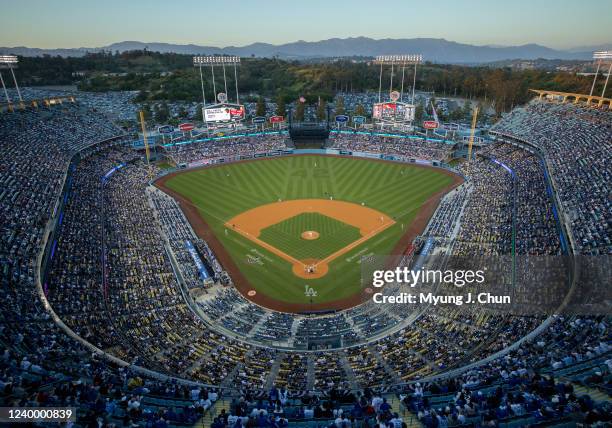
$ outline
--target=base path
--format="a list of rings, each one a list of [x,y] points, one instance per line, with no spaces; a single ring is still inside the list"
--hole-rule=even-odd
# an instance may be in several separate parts
[[[175,171],[156,180],[154,185],[176,199],[193,228],[198,237],[206,241],[223,267],[229,274],[236,288],[244,297],[261,306],[281,312],[299,313],[317,311],[342,310],[353,307],[371,299],[371,295],[366,292],[328,302],[315,303],[308,305],[301,303],[293,303],[279,300],[264,293],[251,293],[254,289],[249,280],[238,267],[229,253],[204,219],[192,201],[166,186],[166,182],[175,176],[194,169]],[[421,207],[415,218],[409,225],[391,253],[399,257],[413,241],[424,229],[435,210],[442,196],[451,191],[464,182],[462,177],[444,169],[436,168],[436,170],[452,178],[453,182],[430,197]],[[274,161],[277,157],[244,160],[239,163]],[[206,165],[196,169],[224,167],[228,164],[215,164],[213,165]],[[413,163],[412,167],[428,169],[433,167]],[[391,163],[395,162],[379,159],[367,159],[373,162]],[[337,157],[352,158],[351,156],[331,155],[323,155],[330,157]],[[293,157],[313,155],[292,155]]]
[[[324,199],[299,199],[270,203],[248,210],[232,218],[225,223],[226,227],[235,231],[262,247],[292,264],[292,271],[296,276],[307,279],[321,278],[329,271],[329,263],[396,223],[393,219],[380,211],[355,203]],[[268,227],[306,212],[311,213],[318,213],[350,225],[359,229],[361,237],[348,245],[320,260],[299,260],[258,238],[262,230]]]

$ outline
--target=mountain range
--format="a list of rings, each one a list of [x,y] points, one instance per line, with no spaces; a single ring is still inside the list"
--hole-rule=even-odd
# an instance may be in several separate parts
[[[277,45],[265,43],[255,43],[241,47],[231,46],[223,48],[190,44],[175,44],[155,42],[124,41],[101,47],[90,48],[46,49],[23,47],[0,47],[0,53],[27,56],[82,56],[89,52],[141,50],[145,48],[151,51],[170,53],[206,55],[223,54],[235,55],[243,57],[277,57],[287,59],[301,59],[347,57],[372,57],[377,55],[421,53],[426,61],[442,63],[483,63],[503,60],[520,59],[529,60],[534,59],[591,60],[593,50],[612,49],[612,43],[590,47],[584,47],[565,50],[552,49],[538,44],[529,44],[518,46],[479,46],[432,38],[390,39],[375,39],[364,37],[354,38],[335,38],[314,42],[299,41]]]

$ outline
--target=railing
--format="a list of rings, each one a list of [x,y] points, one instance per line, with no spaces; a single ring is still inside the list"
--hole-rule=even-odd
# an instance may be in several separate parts
[[[74,96],[66,96],[62,97],[56,97],[41,99],[30,100],[26,101],[6,102],[0,103],[0,112],[12,113],[15,109],[19,110],[23,110],[27,107],[38,108],[42,106],[47,107],[61,105],[66,102],[76,103],[76,100]]]

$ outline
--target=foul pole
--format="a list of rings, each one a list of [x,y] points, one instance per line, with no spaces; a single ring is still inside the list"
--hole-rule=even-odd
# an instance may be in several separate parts
[[[143,135],[143,139],[145,148],[146,159],[148,168],[148,172],[149,180],[152,180],[153,176],[150,161],[150,153],[147,139],[145,122],[144,119],[144,113],[141,109],[140,114],[140,118]]]
[[[468,150],[468,165],[470,164],[472,156],[472,150],[477,120],[478,110],[479,110],[477,105],[473,110],[472,125],[470,135]]]

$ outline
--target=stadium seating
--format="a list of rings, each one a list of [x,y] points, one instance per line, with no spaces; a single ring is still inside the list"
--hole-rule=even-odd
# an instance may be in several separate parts
[[[64,405],[78,408],[80,426],[108,423],[144,426],[186,426],[208,414],[214,427],[234,426],[236,420],[261,426],[318,426],[387,423],[399,427],[411,417],[427,426],[482,425],[517,426],[547,422],[565,424],[611,420],[609,403],[596,397],[609,393],[612,367],[609,321],[606,317],[557,316],[546,321],[540,316],[511,316],[469,307],[439,307],[418,316],[418,322],[407,323],[410,314],[403,308],[383,309],[370,303],[335,314],[309,316],[276,313],[256,306],[222,281],[226,273],[205,241],[195,235],[174,199],[149,186],[147,165],[106,117],[74,103],[0,115],[1,164],[0,295],[4,305],[0,322],[0,405]],[[550,177],[568,215],[579,253],[610,254],[609,162],[612,138],[610,112],[574,105],[536,101],[507,115],[493,129],[505,138],[484,148],[472,163],[459,167],[467,183],[445,197],[418,243],[432,237],[448,255],[562,254],[562,247],[547,184]],[[167,148],[167,154],[178,163],[285,148],[284,137],[240,137]],[[402,142],[343,134],[332,141],[333,147],[435,160],[447,159],[451,151],[444,145],[419,141]],[[37,291],[38,264],[45,266],[42,288],[53,311],[78,336],[105,353],[121,360],[111,361],[66,333],[53,322]],[[214,285],[204,284],[183,242],[190,239],[212,273]],[[338,340],[335,349],[305,349],[312,337]],[[538,335],[507,350],[541,325]],[[45,260],[40,260],[44,242],[50,236]],[[53,232],[47,225],[58,214]]]
[[[612,204],[609,197],[611,180],[609,162],[612,152],[612,126],[609,110],[600,109],[573,104],[534,100],[523,108],[514,109],[510,114],[492,128],[492,132],[530,143],[542,151],[550,165],[552,175],[557,187],[557,192],[571,221],[576,244],[583,254],[612,254],[611,227],[610,223]]]

